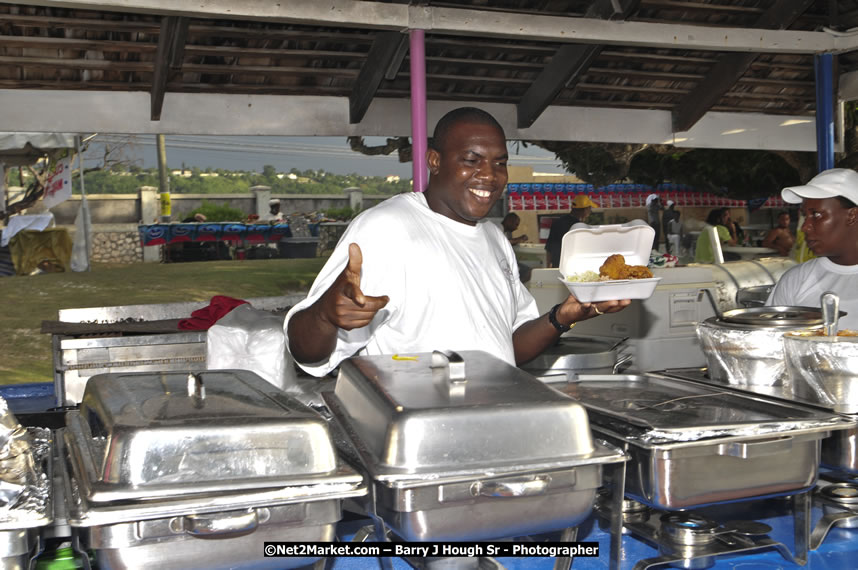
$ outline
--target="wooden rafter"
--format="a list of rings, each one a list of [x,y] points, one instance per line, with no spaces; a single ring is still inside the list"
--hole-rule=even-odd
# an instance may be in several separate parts
[[[151,91],[150,119],[154,121],[160,120],[163,103],[167,85],[171,75],[181,71],[184,54],[184,49],[188,31],[188,19],[184,17],[167,16],[162,19],[156,56]]]
[[[517,127],[522,128],[529,128],[565,87],[573,86],[586,71],[599,54],[603,46],[595,45],[564,44],[555,52],[548,64],[526,92],[517,105]],[[604,19],[624,19],[635,10],[640,0],[596,0],[588,9],[584,17]]]
[[[755,53],[731,53],[720,57],[718,61],[709,72],[707,78],[700,82],[697,86],[672,113],[673,132],[687,131],[702,118],[737,81],[746,71],[757,56]],[[777,0],[756,22],[754,27],[766,29],[786,29],[812,4],[814,0]]]
[[[362,120],[383,79],[387,76],[393,78],[402,62],[408,44],[406,35],[398,32],[380,32],[373,43],[349,96],[349,122],[353,124],[358,123]]]

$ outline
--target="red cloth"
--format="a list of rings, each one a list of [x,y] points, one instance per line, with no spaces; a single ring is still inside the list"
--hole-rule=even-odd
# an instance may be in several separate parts
[[[180,320],[177,327],[182,330],[206,330],[216,323],[218,320],[240,305],[247,303],[247,301],[219,295],[212,296],[209,306],[192,312],[190,318]]]

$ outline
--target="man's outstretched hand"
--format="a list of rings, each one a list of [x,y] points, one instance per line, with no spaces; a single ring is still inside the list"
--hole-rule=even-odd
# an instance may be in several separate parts
[[[362,253],[359,246],[352,242],[349,246],[349,256],[347,265],[331,286],[319,300],[321,317],[333,326],[346,330],[350,330],[368,325],[377,312],[387,305],[390,297],[384,296],[377,297],[365,295],[360,287],[362,264]]]

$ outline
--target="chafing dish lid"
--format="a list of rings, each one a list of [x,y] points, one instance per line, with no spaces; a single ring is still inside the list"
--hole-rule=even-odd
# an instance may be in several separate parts
[[[582,406],[548,387],[529,374],[485,352],[461,350],[448,365],[444,358],[432,353],[358,357],[347,360],[342,364],[334,393],[328,405],[357,441],[356,445],[368,455],[373,473],[446,473],[498,468],[507,470],[549,462],[553,464],[579,459],[595,452],[586,412]],[[433,360],[442,362],[433,368]]]
[[[819,308],[796,306],[764,306],[750,308],[736,309],[724,312],[719,320],[724,323],[770,327],[811,327],[823,324],[822,312]]]
[[[337,468],[337,461],[327,424],[321,417],[252,372],[237,370],[220,370],[195,373],[136,373],[95,375],[88,381],[79,411],[67,414],[69,446],[91,500],[114,500],[253,488],[309,482],[333,474]]]
[[[593,424],[612,429],[620,429],[634,438],[650,441],[689,441],[713,437],[748,435],[805,430],[841,429],[847,425],[840,416],[828,412],[771,400],[732,390],[690,381],[651,374],[631,375],[582,375],[564,384],[554,384],[556,388],[580,402],[590,411]]]

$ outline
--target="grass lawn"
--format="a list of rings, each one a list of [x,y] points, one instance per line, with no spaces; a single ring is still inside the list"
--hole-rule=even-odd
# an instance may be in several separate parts
[[[0,278],[0,298],[3,302],[0,312],[0,325],[4,334],[0,346],[0,384],[53,381],[53,366],[51,350],[51,335],[39,333],[42,320],[56,320],[59,309],[177,302],[206,301],[216,294],[240,298],[278,296],[307,291],[326,258],[199,262],[193,263],[114,265],[95,265],[91,272],[46,274]]]

